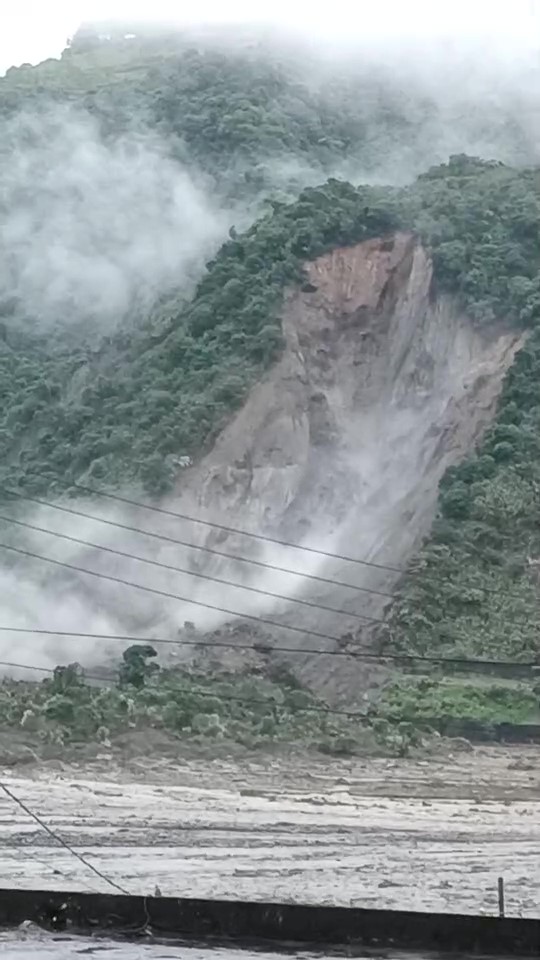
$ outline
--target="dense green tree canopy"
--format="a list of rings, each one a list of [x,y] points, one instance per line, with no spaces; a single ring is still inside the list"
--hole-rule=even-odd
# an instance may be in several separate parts
[[[305,189],[294,203],[273,203],[262,217],[242,235],[234,232],[208,267],[189,303],[181,295],[164,300],[138,329],[116,333],[97,352],[84,342],[69,343],[62,331],[40,338],[6,324],[2,356],[0,446],[2,483],[33,492],[60,491],[85,476],[110,484],[135,478],[149,493],[162,494],[175,477],[174,457],[198,453],[241,402],[260,372],[279,355],[281,347],[280,310],[286,286],[302,280],[302,263],[335,246],[348,244],[401,227],[418,231],[433,252],[437,284],[459,296],[476,323],[488,323],[501,316],[521,325],[535,325],[540,306],[537,269],[539,176],[535,171],[520,171],[459,157],[405,188],[358,188],[334,179],[319,187]],[[497,458],[502,461],[506,447],[498,445]]]
[[[498,416],[478,451],[442,479],[438,517],[431,537],[406,577],[387,640],[399,649],[531,659],[537,655],[540,461],[540,170],[458,155],[430,169],[406,186],[356,186],[346,180],[376,172],[387,157],[414,153],[419,128],[429,130],[434,105],[427,100],[404,104],[403,94],[380,76],[332,76],[319,82],[289,54],[280,58],[246,46],[230,51],[159,35],[103,42],[91,32],[81,33],[58,61],[10,70],[0,84],[0,114],[7,124],[23,110],[37,115],[60,103],[92,116],[105,142],[126,131],[153,131],[173,164],[195,172],[218,197],[243,201],[254,223],[239,225],[207,265],[193,293],[181,286],[157,296],[153,305],[106,335],[65,317],[46,331],[0,291],[0,489],[32,494],[76,494],[73,483],[90,481],[109,486],[130,482],[155,497],[169,489],[179,472],[178,457],[199,455],[242,402],[247,392],[282,349],[280,313],[286,288],[303,280],[303,263],[332,248],[405,228],[420,236],[433,257],[436,287],[457,297],[475,325],[483,326],[501,319],[531,333],[506,379]],[[495,717],[493,704],[512,704],[521,696],[496,692],[482,700],[482,716]],[[71,708],[57,688],[46,709],[50,719]],[[418,691],[409,687],[394,698],[416,699]],[[433,687],[426,692],[426,711],[435,709]],[[9,161],[10,140],[7,136],[0,149]],[[147,664],[134,664],[143,680]],[[460,687],[460,706],[468,698]]]

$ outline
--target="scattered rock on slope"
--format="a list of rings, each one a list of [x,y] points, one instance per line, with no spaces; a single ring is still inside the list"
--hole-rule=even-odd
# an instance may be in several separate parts
[[[210,453],[182,477],[183,498],[209,519],[377,563],[401,567],[429,529],[435,511],[438,483],[447,466],[459,461],[476,443],[494,415],[503,377],[520,343],[519,333],[501,325],[479,331],[463,313],[454,298],[436,294],[431,260],[415,235],[400,233],[331,252],[306,265],[307,283],[288,294],[282,319],[286,347],[282,358],[251,392],[245,405],[222,432]],[[320,584],[252,568],[252,583],[278,593],[292,593],[345,611],[340,615],[249,595],[243,608],[336,637],[350,632],[357,639],[361,622],[354,615],[381,617],[389,598]],[[399,578],[392,572],[334,560],[203,528],[204,543],[226,550],[391,594]],[[355,671],[346,658],[306,656],[290,658],[301,679],[326,696],[351,698],[366,683],[366,665],[359,662]],[[276,630],[280,644],[335,649],[335,644]],[[247,565],[238,563],[234,578],[246,578]],[[215,559],[216,568],[228,562]]]

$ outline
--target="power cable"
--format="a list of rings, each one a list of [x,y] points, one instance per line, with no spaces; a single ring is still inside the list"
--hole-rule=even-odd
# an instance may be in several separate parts
[[[0,548],[32,559],[36,559],[63,568],[104,580],[127,586],[162,597],[205,608],[234,617],[281,629],[285,629],[305,636],[307,635],[334,642],[339,642],[340,638],[309,629],[296,626],[245,613],[241,613],[219,605],[188,598],[181,595],[162,590],[144,585],[108,574],[105,574],[73,564],[0,542]],[[377,618],[370,618],[373,622],[382,623],[387,622]]]
[[[371,653],[359,650],[321,650],[259,644],[238,644],[233,642],[163,638],[53,630],[34,628],[11,627],[1,625],[0,633],[12,633],[50,636],[75,639],[86,639],[127,643],[184,646],[192,646],[198,648],[221,648],[262,653],[271,653],[278,652],[291,654],[347,657],[362,661],[412,663],[421,662],[470,666],[540,668],[540,664],[535,661],[495,660],[402,653]],[[0,662],[0,665],[20,667],[20,664]],[[49,668],[32,668],[46,672],[50,672]],[[92,679],[107,680],[105,677],[92,676]]]
[[[330,586],[350,589],[391,599],[395,599],[395,594],[309,573],[298,571],[267,561],[244,557],[211,547],[200,545],[126,524],[90,514],[36,497],[24,495],[3,488],[4,493],[17,499],[30,502],[81,518],[94,521],[132,533],[139,534],[177,546],[185,547],[219,557],[295,576],[325,584]]]
[[[0,543],[0,549],[4,549],[30,558],[35,559],[91,576],[95,578],[121,584],[156,595],[223,613],[236,619],[242,619],[277,628],[291,631],[306,636],[311,636],[338,644],[342,638],[309,629],[287,624],[250,614],[202,601],[150,587],[109,574],[105,574],[63,561],[48,557],[4,543]],[[450,633],[446,634],[454,640],[467,639],[460,635]],[[369,618],[371,622],[384,624],[388,622],[380,618]],[[180,643],[180,641],[167,641],[175,643]]]
[[[107,493],[101,490],[76,483],[70,485],[86,492],[160,514],[185,521],[196,523],[225,532],[252,538],[261,541],[284,547],[291,548],[338,561],[352,563],[367,567],[400,575],[419,576],[420,572],[412,571],[406,568],[366,560],[307,546],[236,528],[147,504],[117,494]],[[396,595],[355,586],[356,589],[375,593],[395,599]],[[476,588],[488,593],[499,594],[500,590],[482,585]],[[442,577],[433,577],[428,575],[428,579],[445,582],[446,578]],[[524,599],[516,594],[506,593],[506,596],[518,599]]]
[[[29,860],[40,865],[48,870],[52,870],[53,873],[62,877],[68,882],[68,884],[72,882],[69,876],[57,867],[38,858],[35,854],[30,852],[25,848],[23,848],[25,856],[24,859]],[[93,887],[89,886],[82,877],[81,881],[87,890],[92,893],[98,892]],[[0,665],[5,666],[15,666],[20,667],[25,665],[12,664],[8,664],[0,662]],[[37,668],[29,667],[29,669],[45,669],[43,668]],[[46,672],[51,672],[47,670]]]
[[[399,568],[395,568],[366,561],[345,555],[336,554],[331,552],[260,534],[196,517],[176,511],[172,511],[161,507],[151,506],[135,500],[76,483],[70,485],[87,492],[143,509],[147,509],[162,515],[202,525],[207,527],[273,544],[279,546],[296,549],[312,554],[342,561],[363,564],[398,573],[407,572]]]
[[[217,701],[221,703],[236,703],[248,706],[255,706],[275,709],[282,708],[292,713],[310,713],[322,716],[337,716],[371,728],[379,721],[395,726],[405,723],[422,728],[437,729],[437,725],[446,720],[467,720],[467,718],[454,718],[450,715],[434,716],[429,716],[418,714],[412,716],[404,715],[396,715],[390,712],[386,714],[376,715],[353,711],[336,709],[331,707],[322,707],[318,704],[308,705],[299,705],[295,703],[287,703],[270,696],[263,699],[212,692],[201,689],[191,688],[190,692],[204,700]],[[33,669],[28,665],[12,665],[28,669]],[[177,739],[183,739],[180,735],[170,731]],[[92,675],[85,674],[83,678],[91,679]],[[91,869],[93,865],[86,863]]]
[[[30,664],[20,664],[15,662],[5,661],[0,661],[0,666],[13,668],[20,669],[26,669],[38,672],[49,674],[54,674],[54,669],[45,667],[37,666]]]
[[[128,559],[137,561],[195,578],[212,582],[257,594],[290,603],[294,603],[307,607],[359,620],[365,622],[386,623],[386,619],[343,610],[297,597],[284,595],[248,585],[242,584],[212,575],[186,569],[149,558],[142,557],[56,531],[0,514],[0,521],[25,528],[94,549],[99,550]],[[400,594],[391,594],[359,587],[354,589],[362,590],[392,599],[398,598]],[[348,586],[348,585],[329,580],[333,585]],[[84,514],[79,514],[87,519],[96,519],[91,516]],[[511,623],[523,622],[513,617]],[[160,535],[153,534],[148,534],[162,539]],[[55,508],[51,503],[46,505]]]
[[[309,712],[324,716],[339,716],[358,723],[363,726],[373,727],[374,723],[380,720],[393,726],[398,726],[403,723],[432,728],[443,719],[453,719],[447,715],[436,717],[425,716],[420,714],[412,716],[387,714],[383,715],[370,715],[353,711],[341,710],[329,707],[324,708],[316,704],[300,706],[301,705],[283,703],[276,699],[271,697],[263,699],[208,692],[200,689],[191,689],[192,693],[204,699],[225,703],[229,702],[242,704],[276,708],[284,707],[293,713]],[[463,720],[468,718],[453,718]],[[179,735],[172,734],[180,739]],[[28,665],[19,665],[28,667]]]
[[[102,550],[120,556],[188,575],[251,591],[288,602],[296,602],[314,608],[375,623],[386,623],[385,619],[352,613],[297,598],[293,598],[226,580],[187,570],[157,561],[131,554],[65,534],[9,517],[0,516],[0,520],[63,539],[98,550]],[[45,557],[0,544],[6,549],[10,549],[44,561],[77,570],[88,575],[116,581],[140,589],[177,599],[200,606],[205,606],[236,617],[241,617],[270,625],[275,627],[312,635],[321,638],[338,642],[340,638],[293,626],[230,610],[172,594],[167,594],[142,585],[82,568]],[[373,655],[373,659],[394,659],[399,661],[422,660],[437,663],[445,662],[464,663],[489,663],[493,665],[505,663],[502,661],[474,661],[463,658],[450,658],[409,656],[405,655],[393,657],[389,656],[380,658]],[[355,656],[359,659],[368,659],[369,655],[354,654],[353,651],[339,651],[339,655]],[[330,655],[330,651],[297,651],[307,653],[316,653],[322,655]],[[274,647],[276,651],[289,652],[296,652],[290,648],[282,648]],[[65,509],[52,504],[36,500],[44,505],[59,509]],[[93,520],[102,520],[79,512],[83,516]],[[234,644],[234,649],[247,649],[241,645]],[[191,645],[202,646],[201,641],[193,642],[192,640]],[[129,638],[137,643],[139,638]],[[115,526],[111,521],[103,521]],[[21,497],[21,499],[36,499],[32,498]],[[213,644],[218,647],[225,644]],[[246,647],[251,650],[257,647]],[[162,642],[177,642],[175,641],[158,641]],[[143,533],[148,533],[148,531],[139,531]],[[111,636],[107,639],[116,639]],[[453,639],[460,639],[458,636]],[[188,644],[188,640],[183,642]]]
[[[108,574],[105,574],[73,564],[0,542],[0,548],[21,555],[103,580],[121,584],[159,596],[223,613],[236,619],[249,620],[256,623],[300,634],[304,636],[311,636],[338,644],[342,638],[327,634],[307,628],[303,628],[290,624],[280,623],[271,619],[237,611],[228,608],[202,601],[188,598],[184,596],[144,585]],[[379,618],[369,618],[374,623],[386,623],[386,621]],[[449,634],[454,639],[465,639],[460,637]],[[181,644],[181,641],[167,641],[174,643]]]
[[[51,870],[55,874],[63,877],[68,884],[72,884],[72,878],[62,871],[57,867],[50,864],[45,861],[40,859],[30,852],[25,848],[23,848],[24,856],[24,861],[29,860],[41,866]],[[79,880],[89,892],[94,894],[99,892],[93,887],[89,886],[83,878]]]
[[[121,551],[55,531],[9,517],[0,515],[0,520],[39,532],[95,549],[100,550],[129,559],[145,563],[190,576],[234,587],[289,602],[295,602],[316,609],[373,623],[386,623],[387,621],[383,619],[341,610],[298,598],[290,597],[242,584],[209,575],[191,571],[158,561]],[[230,611],[209,604],[205,605],[237,617],[245,617],[249,619],[256,619],[260,622],[265,622],[278,627],[312,634],[321,637],[320,633],[301,629],[260,618],[255,618],[251,615],[242,613],[238,611]],[[114,522],[104,520],[78,511],[74,511],[34,498],[21,497],[20,499],[27,499],[40,504],[71,513],[75,513],[88,519],[95,520],[117,526]],[[156,534],[134,528],[128,528],[144,534],[162,539],[161,535]],[[80,568],[81,572],[110,579],[119,579],[110,577]],[[150,589],[139,584],[135,584],[129,581],[120,581],[144,590]],[[204,606],[201,601],[188,600],[187,598],[179,598],[186,602]],[[337,641],[338,638],[324,635],[324,639]],[[56,562],[49,558],[40,557],[46,562]],[[440,658],[434,658],[434,662],[441,662]],[[312,651],[319,653],[324,653],[324,651]],[[391,594],[385,595],[392,599]],[[461,639],[457,635],[454,639]],[[332,584],[336,581],[328,581]]]
[[[128,891],[123,888],[104,874],[84,857],[76,851],[60,836],[56,833],[25,803],[8,788],[5,783],[0,782],[0,787],[13,802],[14,802],[44,830],[45,832],[66,849],[97,876],[111,886],[124,895],[129,896]]]
[[[26,669],[35,672],[45,673],[50,675],[55,673],[55,669],[43,667],[31,664],[24,664],[8,661],[0,661],[0,667],[6,667],[18,669]],[[91,679],[100,681],[103,683],[107,683],[111,682],[111,678],[89,673],[83,668],[83,674],[85,679]]]
[[[164,535],[97,517],[38,498],[20,494],[14,491],[2,488],[6,495],[32,502],[99,522],[182,546],[202,551],[239,562],[247,563],[339,587],[347,588],[392,599],[398,599],[402,594],[379,590],[289,569],[272,563],[239,556],[215,549],[175,539]],[[70,485],[86,492],[125,503],[138,508],[165,514],[182,520],[188,520],[218,529],[237,533],[311,553],[317,553],[323,556],[401,575],[420,576],[422,572],[380,563],[339,555],[286,541],[281,541],[259,534],[253,534],[197,518],[167,510],[79,484]],[[472,584],[473,588],[489,594],[500,595],[500,588]],[[428,574],[427,583],[444,583],[449,582],[446,577]],[[505,591],[505,597],[523,600],[523,596]]]
[[[369,726],[380,717],[371,717],[364,713],[327,707],[322,707],[318,704],[308,705],[286,704],[272,697],[260,698],[246,697],[220,693],[210,692],[200,689],[192,688],[191,692],[199,697],[213,701],[217,700],[223,703],[231,702],[246,705],[252,705],[276,708],[285,707],[292,712],[308,712],[322,715],[339,716]],[[420,722],[426,718],[401,716],[388,718],[390,723],[415,722]],[[30,665],[16,664],[9,664],[18,668],[33,669]],[[84,674],[82,679],[98,679],[89,674]],[[54,673],[54,670],[47,669],[47,672]],[[46,668],[39,668],[43,672]]]
[[[103,497],[174,518],[199,524],[225,532],[247,537],[285,547],[291,548],[327,558],[360,565],[401,575],[413,573],[409,569],[362,559],[288,541],[226,525],[148,504],[116,494],[108,493],[102,490],[77,483],[72,483],[71,486],[89,493]],[[490,592],[499,593],[500,591],[482,586],[478,588]]]
[[[199,689],[193,689],[193,693],[206,699],[262,706],[283,706],[278,700],[268,697],[264,699],[238,696],[233,695],[209,692]],[[296,705],[290,705],[291,710],[302,712],[316,712],[324,715],[329,714],[342,716],[368,723],[368,717],[364,714],[313,705],[300,706]],[[0,661],[0,666],[8,666],[20,669],[37,670],[54,675],[54,668],[34,667],[28,664],[21,664]],[[103,678],[84,672],[83,679],[96,679],[105,680]]]
[[[290,597],[252,586],[232,582],[223,578],[197,572],[149,558],[143,557],[126,552],[42,527],[38,525],[5,516],[0,513],[0,521],[18,526],[51,536],[127,559],[137,561],[163,569],[196,578],[244,590],[264,596],[291,603],[291,602],[319,610],[368,622],[382,622],[381,618],[376,618],[352,612],[348,612],[300,598]]]

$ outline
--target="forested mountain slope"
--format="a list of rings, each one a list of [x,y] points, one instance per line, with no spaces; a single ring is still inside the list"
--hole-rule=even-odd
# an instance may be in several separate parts
[[[439,64],[435,60],[422,66],[386,55],[366,52],[328,56],[308,43],[236,29],[227,34],[151,32],[131,34],[129,26],[122,29],[82,27],[60,59],[10,69],[0,85],[0,113],[5,117],[41,109],[52,102],[86,110],[98,118],[105,136],[115,137],[124,130],[150,128],[165,138],[178,161],[195,165],[215,177],[219,191],[257,193],[280,184],[302,185],[307,175],[313,183],[338,170],[350,179],[372,177],[378,182],[403,182],[453,153],[465,151],[510,162],[530,162],[535,156],[534,131],[538,114],[536,91],[539,80],[538,64],[525,62],[526,77],[509,75],[504,63],[484,61],[483,72],[475,57],[453,60],[442,50]]]
[[[540,365],[540,179],[523,114],[501,101],[482,112],[482,125],[471,106],[450,97],[442,106],[412,79],[397,85],[383,69],[344,70],[295,50],[237,38],[232,46],[186,36],[104,37],[82,30],[59,61],[13,69],[0,82],[0,110],[4,124],[0,246],[0,486],[3,498],[21,519],[28,511],[8,494],[76,499],[83,484],[174,502],[191,482],[181,464],[202,462],[257,389],[293,349],[286,311],[293,301],[307,318],[312,307],[351,325],[351,356],[357,351],[358,386],[349,414],[367,413],[371,374],[361,355],[396,304],[395,351],[399,361],[402,313],[420,289],[411,263],[420,257],[425,285],[422,324],[410,337],[419,366],[410,372],[411,410],[430,394],[434,421],[425,425],[431,466],[407,495],[426,498],[422,524],[387,543],[387,563],[406,564],[430,528],[438,482],[449,451],[449,418],[437,408],[437,375],[449,375],[440,391],[440,404],[452,404],[452,384],[466,396],[461,415],[471,417],[470,429],[442,478],[435,523],[405,577],[391,580],[399,599],[376,610],[388,623],[370,632],[358,628],[355,640],[384,650],[531,660],[537,656],[537,597]],[[364,252],[401,250],[405,251],[374,300],[357,308],[317,301],[320,263],[347,264],[341,282],[354,285],[354,263],[365,263]],[[532,688],[479,698],[478,715],[497,716],[497,702],[518,716],[517,703],[535,704]],[[332,353],[321,327],[321,343],[297,346],[307,368],[300,375],[322,400],[325,376],[310,376],[306,358]],[[154,623],[154,610],[126,609],[123,600],[114,612],[115,624]],[[302,679],[323,696],[331,669],[304,663]],[[387,340],[375,360],[399,379],[402,371]],[[399,685],[387,695],[390,713],[403,695],[418,710],[419,692]],[[288,528],[285,508],[279,517],[257,517],[264,532]],[[388,430],[387,460],[393,456],[392,424],[383,422],[377,440]],[[492,426],[501,380],[516,351]],[[446,340],[433,334],[443,320],[453,327]],[[110,614],[115,601],[109,595],[96,604]],[[268,447],[269,464],[280,442],[279,430]],[[363,671],[345,668],[352,688]],[[447,122],[453,132],[449,139],[434,135]],[[359,444],[350,483],[366,450]],[[366,542],[356,543],[355,556],[366,556]],[[486,416],[473,403],[486,396]],[[471,145],[484,153],[484,159],[468,155]],[[436,354],[438,342],[449,349],[448,357]],[[328,290],[342,288],[330,277]]]
[[[531,326],[539,309],[537,264],[539,175],[535,170],[515,171],[500,165],[457,157],[448,167],[438,168],[404,188],[356,188],[335,179],[318,188],[307,188],[294,203],[278,203],[242,235],[234,232],[210,264],[189,303],[173,298],[162,304],[136,329],[111,335],[98,351],[83,340],[67,348],[61,332],[35,337],[7,320],[4,327],[3,377],[2,476],[4,483],[21,484],[31,492],[64,491],[71,481],[88,476],[111,483],[140,478],[149,493],[161,494],[171,487],[175,472],[170,456],[194,455],[211,439],[263,369],[280,354],[280,310],[287,285],[302,281],[302,263],[326,251],[399,228],[417,231],[433,252],[439,289],[458,294],[471,318],[481,326],[502,318]]]

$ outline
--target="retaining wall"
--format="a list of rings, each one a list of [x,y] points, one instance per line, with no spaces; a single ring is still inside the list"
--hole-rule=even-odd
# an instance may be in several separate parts
[[[316,945],[330,952],[347,946],[348,952],[367,947],[454,953],[517,956],[540,956],[540,920],[481,916],[435,914],[280,904],[139,897],[76,893],[56,893],[0,889],[0,927],[14,927],[26,920],[37,922],[49,929],[116,934],[131,938],[141,934],[147,927],[156,935],[170,936],[182,941],[231,943],[237,946],[263,945],[267,948],[304,948]]]

